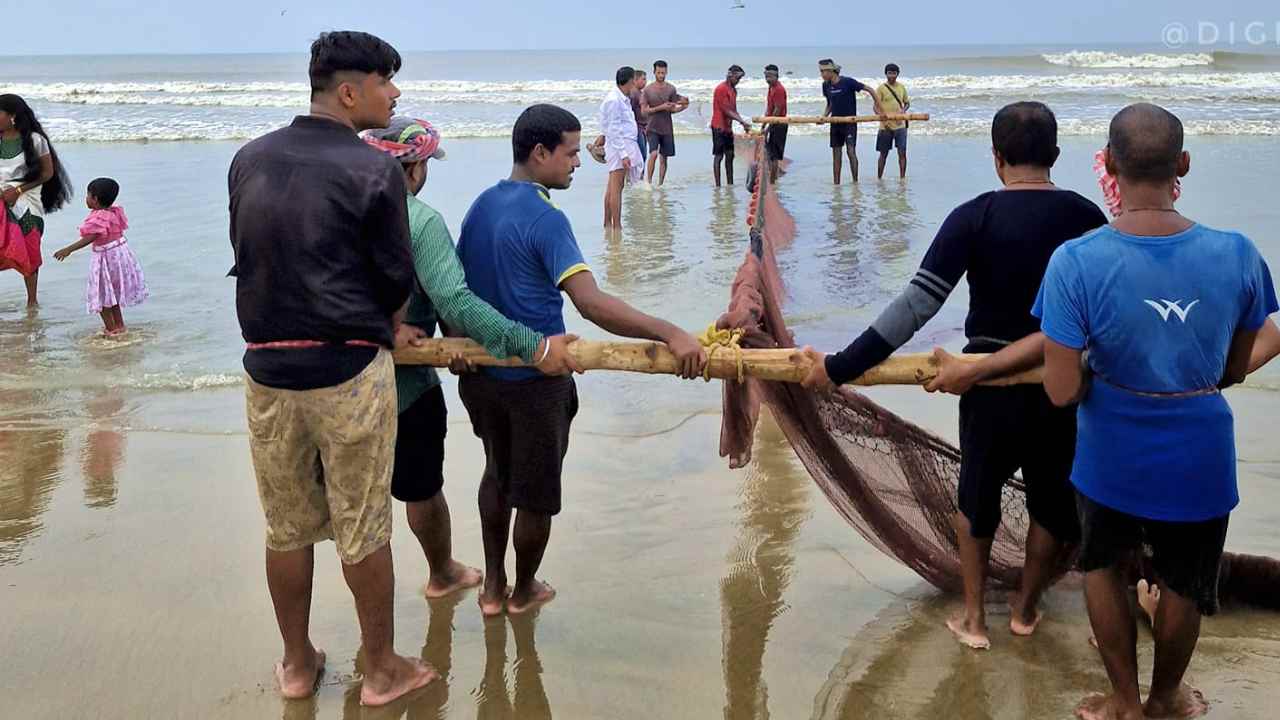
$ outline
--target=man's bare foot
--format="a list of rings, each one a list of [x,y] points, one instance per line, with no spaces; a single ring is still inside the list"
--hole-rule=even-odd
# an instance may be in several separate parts
[[[1152,695],[1148,698],[1144,711],[1145,717],[1154,719],[1171,718],[1182,720],[1204,716],[1209,711],[1209,705],[1200,691],[1183,682],[1173,698],[1158,698]]]
[[[451,561],[451,565],[447,573],[439,577],[433,575],[423,589],[425,597],[432,599],[443,597],[463,589],[474,587],[481,584],[483,580],[483,574],[479,569],[467,566],[455,561]]]
[[[295,666],[286,667],[282,661],[275,665],[275,673],[279,690],[282,696],[287,699],[303,699],[313,695],[323,675],[325,662],[325,653],[321,650],[314,650],[311,662]]]
[[[1120,702],[1113,696],[1098,694],[1091,694],[1082,700],[1075,710],[1075,716],[1081,720],[1143,720],[1143,711],[1141,706],[1135,706],[1131,708],[1123,708]]]
[[[513,593],[507,602],[507,613],[514,615],[521,614],[551,601],[556,595],[555,589],[550,585],[541,581],[533,580],[527,593]]]
[[[360,693],[360,702],[362,706],[371,707],[383,706],[427,685],[440,677],[437,671],[430,665],[418,658],[408,658],[396,655],[387,668],[365,674]]]
[[[946,625],[960,643],[972,649],[979,650],[990,650],[990,640],[986,626],[976,627],[971,627],[962,613],[947,620]]]
[[[1154,620],[1160,597],[1160,591],[1158,586],[1149,583],[1144,579],[1140,579],[1137,583],[1136,589],[1138,606],[1144,611],[1149,622],[1154,622]]]
[[[506,586],[501,593],[493,592],[487,588],[481,592],[478,598],[478,604],[484,617],[495,617],[502,614],[506,609],[507,601],[511,594],[512,590],[510,586]]]
[[[1015,606],[1015,603],[1011,602],[1010,607],[1011,614],[1009,627],[1012,634],[1016,636],[1023,637],[1031,636],[1037,628],[1039,623],[1043,618],[1043,612],[1037,609],[1033,609],[1033,615],[1029,618]]]

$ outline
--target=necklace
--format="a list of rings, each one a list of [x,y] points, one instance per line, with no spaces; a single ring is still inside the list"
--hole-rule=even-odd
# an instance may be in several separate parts
[[[1134,212],[1158,212],[1177,213],[1178,211],[1174,208],[1144,207],[1142,208],[1124,208],[1122,213],[1126,214]]]

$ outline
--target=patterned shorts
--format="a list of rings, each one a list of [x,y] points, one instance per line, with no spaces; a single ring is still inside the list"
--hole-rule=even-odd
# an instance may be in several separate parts
[[[390,353],[383,349],[359,375],[337,386],[300,391],[271,388],[247,379],[247,411],[253,462],[267,527],[266,546],[284,553],[333,538],[342,563],[356,564],[390,541],[392,523],[390,489],[397,427],[396,416],[397,404],[393,363]]]

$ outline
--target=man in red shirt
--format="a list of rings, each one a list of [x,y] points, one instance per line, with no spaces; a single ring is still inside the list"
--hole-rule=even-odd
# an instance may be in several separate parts
[[[741,124],[745,130],[750,131],[750,123],[738,114],[736,104],[737,94],[736,87],[746,72],[736,64],[730,67],[727,73],[726,80],[717,86],[714,91],[711,124],[713,144],[713,172],[716,188],[721,186],[720,164],[722,159],[727,160],[724,164],[726,180],[729,185],[733,184],[734,141],[731,122],[735,121]]]
[[[779,68],[771,63],[765,67],[765,78],[768,88],[765,115],[771,117],[787,117],[787,93],[785,87],[779,82]],[[770,161],[771,181],[776,182],[780,163],[784,156],[788,128],[787,124],[771,124],[766,126],[766,150]]]

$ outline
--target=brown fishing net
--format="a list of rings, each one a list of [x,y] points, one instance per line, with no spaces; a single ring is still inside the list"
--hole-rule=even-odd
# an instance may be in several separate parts
[[[956,513],[960,454],[955,446],[882,408],[863,395],[845,386],[826,396],[795,384],[748,379],[744,383],[724,382],[721,452],[735,469],[749,463],[754,430],[761,404],[766,404],[803,464],[832,505],[868,542],[909,567],[934,586],[949,592],[962,589],[958,546],[950,518]],[[752,169],[747,182],[756,189],[749,218],[751,246],[732,285],[730,305],[716,326],[744,329],[743,346],[759,348],[797,347],[781,313],[784,289],[774,252],[788,246],[796,236],[795,223],[770,186],[768,173]],[[1004,486],[1003,520],[992,543],[989,583],[997,588],[1016,588],[1023,563],[1023,547],[1029,522],[1022,479],[1014,477]],[[1269,558],[1226,555],[1221,586],[1223,600],[1236,599],[1273,607],[1280,605],[1280,563]]]

